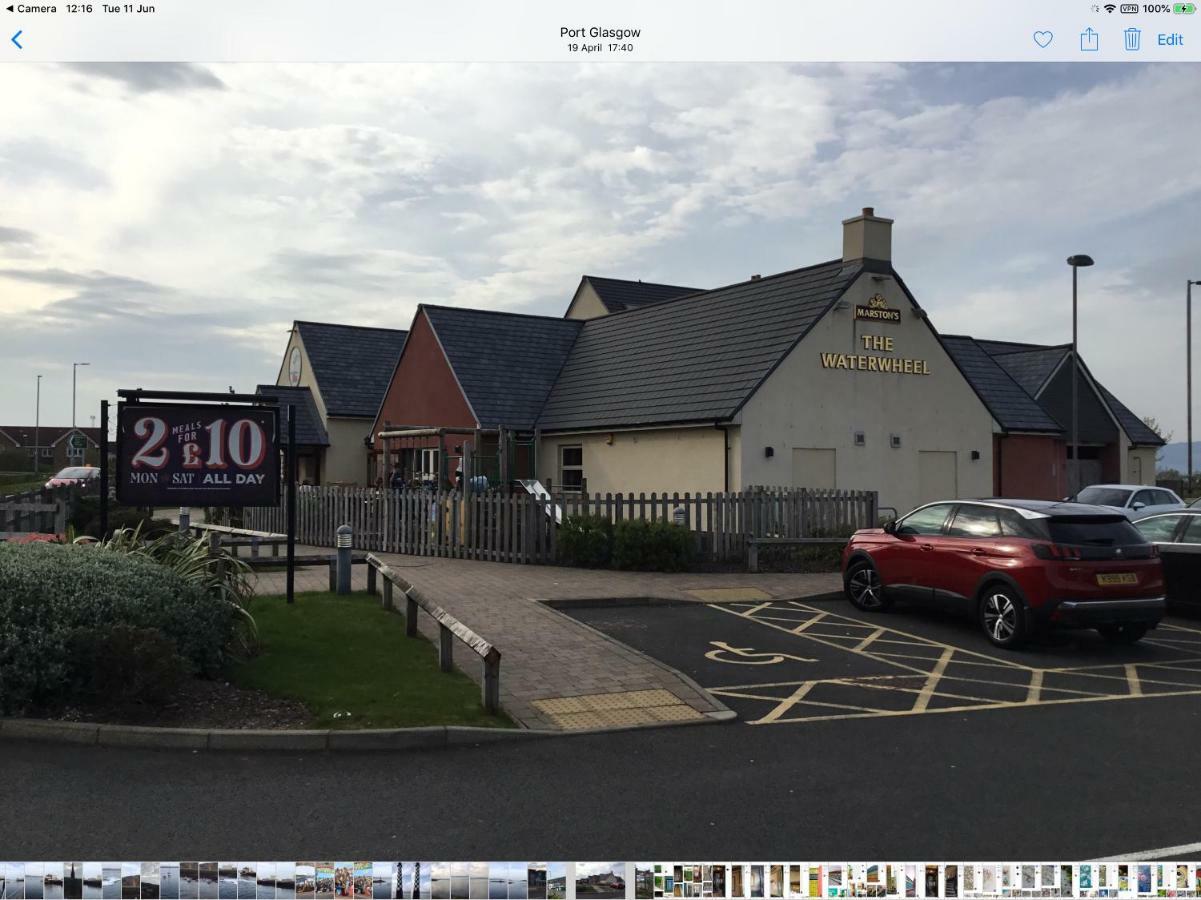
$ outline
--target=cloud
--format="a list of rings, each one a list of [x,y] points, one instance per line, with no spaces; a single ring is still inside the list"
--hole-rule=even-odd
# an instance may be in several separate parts
[[[81,62],[64,64],[65,67],[86,76],[104,78],[118,83],[136,93],[189,91],[198,89],[209,90],[223,90],[226,85],[208,69],[192,63],[176,62],[143,63],[139,62]]]
[[[34,234],[27,230],[23,229],[0,226],[0,244],[21,244],[28,245],[36,242],[36,238]]]

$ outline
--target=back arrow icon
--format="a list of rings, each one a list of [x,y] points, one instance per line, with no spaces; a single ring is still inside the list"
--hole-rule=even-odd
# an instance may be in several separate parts
[[[18,40],[18,38],[23,34],[23,30],[19,30],[17,33],[12,36],[11,41],[19,50],[24,48]]]

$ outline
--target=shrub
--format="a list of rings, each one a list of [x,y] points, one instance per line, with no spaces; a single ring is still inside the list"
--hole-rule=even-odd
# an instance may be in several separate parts
[[[21,450],[0,450],[0,472],[27,473],[32,473],[34,467],[32,458],[25,452]]]
[[[191,674],[214,675],[220,668],[235,630],[236,605],[215,597],[144,555],[100,551],[94,547],[46,544],[14,545],[0,543],[0,711],[9,714],[70,699],[71,675],[70,639],[80,631],[120,626],[157,630],[172,643]]]
[[[81,629],[72,632],[67,642],[72,676],[70,680],[79,697],[121,706],[139,703],[161,705],[175,694],[187,671],[187,664],[177,651],[175,643],[156,628],[142,628],[121,624],[116,624],[95,630]]]
[[[567,516],[561,525],[559,533],[559,548],[562,561],[567,565],[593,568],[608,567],[613,553],[613,526],[606,517],[585,514]]]
[[[100,515],[100,498],[93,496],[79,497],[69,522],[75,534],[101,539],[123,529],[139,529],[144,537],[151,538],[177,531],[177,526],[168,520],[154,518],[141,509],[125,506],[120,506],[110,503],[107,535],[101,534]]]
[[[620,569],[660,571],[680,571],[686,568],[692,560],[694,547],[692,535],[685,527],[662,521],[629,520],[617,523],[614,532],[613,565]]]

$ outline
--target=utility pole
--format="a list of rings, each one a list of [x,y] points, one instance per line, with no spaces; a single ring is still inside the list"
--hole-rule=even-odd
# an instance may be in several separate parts
[[[40,474],[40,385],[43,375],[39,374],[36,377],[37,381],[35,409],[34,461],[34,474]]]

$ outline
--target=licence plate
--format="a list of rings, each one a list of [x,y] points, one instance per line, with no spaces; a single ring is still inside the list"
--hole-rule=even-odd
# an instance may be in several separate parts
[[[1097,584],[1102,585],[1136,585],[1138,581],[1137,575],[1133,573],[1106,573],[1096,575]]]

